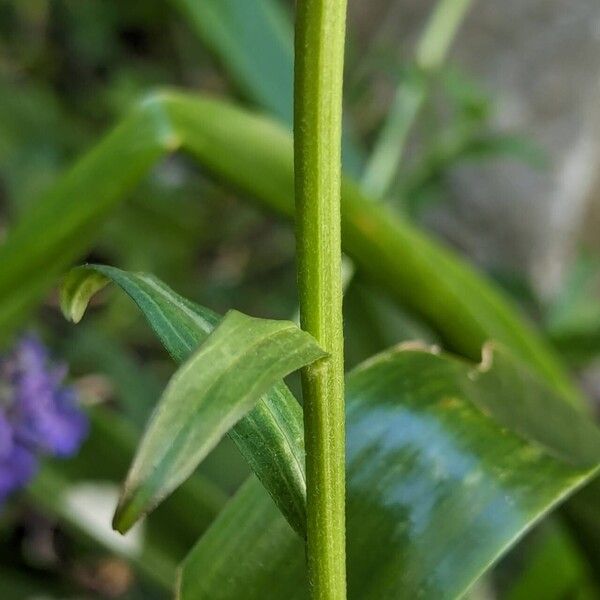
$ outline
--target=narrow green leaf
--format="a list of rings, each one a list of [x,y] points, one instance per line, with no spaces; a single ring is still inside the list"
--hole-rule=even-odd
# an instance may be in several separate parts
[[[79,257],[87,251],[100,232],[99,224],[104,221],[115,204],[123,200],[169,147],[173,151],[179,145],[162,106],[151,97],[144,101],[121,123],[50,188],[28,213],[11,228],[8,241],[0,246],[0,262],[2,269],[0,276],[0,333],[5,334],[14,331],[23,321],[32,307],[38,304],[60,275]]]
[[[406,74],[397,89],[385,121],[378,135],[377,140],[365,169],[361,182],[363,190],[375,198],[380,199],[388,193],[400,164],[410,135],[427,97],[428,79],[424,73],[417,69],[411,69]]]
[[[302,412],[299,404],[284,383],[277,383],[229,433],[252,468],[296,531],[304,537],[306,516],[306,486],[304,466],[304,446]],[[181,297],[157,279],[149,275],[137,273],[128,273],[112,267],[96,265],[90,265],[71,270],[65,279],[61,292],[61,305],[66,316],[71,319],[81,316],[94,291],[100,288],[102,281],[97,275],[115,283],[135,302],[166,349],[176,362],[181,363],[204,341],[221,319],[218,315]],[[86,283],[86,275],[92,278],[92,283]]]
[[[193,303],[180,296],[152,275],[141,273],[129,273],[113,267],[102,265],[86,265],[71,270],[64,279],[60,292],[61,309],[66,318],[76,323],[80,321],[93,295],[111,281],[120,287],[136,304],[169,354],[178,362],[183,362],[207,337],[219,323],[220,317],[211,310]]]
[[[590,422],[500,348],[479,367],[448,356],[399,348],[381,354],[356,369],[347,377],[347,466],[348,570],[349,598],[357,600],[391,600],[419,598],[441,600],[458,598],[511,546],[546,513],[600,470],[600,433]],[[249,483],[228,505],[183,563],[179,579],[179,599],[233,600],[243,596],[247,600],[263,598],[292,600],[307,598],[303,548],[267,496],[253,483]],[[569,451],[571,427],[583,440]],[[536,422],[546,422],[547,431],[540,431]]]
[[[289,218],[293,217],[293,151],[289,133],[265,119],[216,100],[173,92],[162,92],[150,95],[134,107],[130,115],[91,151],[75,164],[17,225],[0,248],[0,334],[12,332],[55,282],[58,275],[90,248],[101,223],[159,158],[182,147],[216,176],[255,197],[262,205]],[[500,291],[454,254],[361,193],[357,186],[346,180],[342,192],[342,243],[361,271],[388,293],[391,299],[416,314],[437,331],[447,347],[477,360],[483,343],[490,339],[498,340],[560,391],[567,400],[582,406],[582,397],[549,346]],[[273,417],[270,434],[291,452],[292,462],[287,461],[288,453],[275,453],[255,459],[254,448],[260,448],[260,434],[255,435],[253,449],[241,448],[268,489],[281,482],[281,496],[290,500],[282,505],[298,517],[290,522],[301,522],[303,495],[292,491],[305,490],[299,429],[290,425],[285,435],[277,433],[277,418]],[[287,403],[284,414],[297,413],[288,423],[301,423],[300,407],[284,387]],[[268,415],[275,414],[276,401]]]
[[[110,280],[100,272],[94,272],[87,269],[74,269],[64,281],[60,293],[61,309],[65,317],[76,324],[80,322],[87,308],[90,298],[100,291],[108,284]]]
[[[106,218],[110,210],[160,157],[183,148],[218,177],[252,195],[265,206],[290,218],[294,215],[292,140],[288,132],[269,121],[220,101],[174,92],[163,92],[146,97],[128,117],[91,152],[75,165],[37,205],[36,209],[16,227],[0,250],[0,332],[11,331],[52,285],[58,274],[89,248],[100,221]],[[359,269],[386,290],[395,301],[413,311],[437,329],[448,347],[476,360],[483,344],[489,339],[498,340],[550,381],[572,402],[581,402],[580,396],[552,351],[502,294],[452,253],[362,194],[357,186],[348,181],[342,187],[342,245]]]
[[[290,17],[276,0],[204,0],[200,2],[193,0],[171,0],[172,4],[182,12],[188,24],[212,52],[219,58],[229,75],[247,97],[283,121],[292,125],[293,52],[293,30]]]
[[[363,189],[376,198],[381,198],[387,194],[403,157],[409,135],[429,95],[432,77],[441,69],[459,29],[474,0],[438,0],[431,14],[417,46],[414,66],[398,86],[393,102],[379,135],[363,176]]]
[[[326,356],[312,337],[291,322],[251,318],[236,311],[230,311],[200,347],[175,374],[167,387],[149,424],[125,483],[124,490],[115,514],[114,527],[124,533],[141,517],[149,512],[184,481],[230,429],[253,408],[263,394],[281,378],[298,369]]]

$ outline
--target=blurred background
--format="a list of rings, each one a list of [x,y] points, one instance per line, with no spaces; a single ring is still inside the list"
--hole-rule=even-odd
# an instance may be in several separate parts
[[[384,199],[398,211],[447,242],[492,277],[548,335],[593,400],[600,408],[600,89],[600,4],[591,0],[476,0],[459,28],[449,58],[440,69],[408,137],[400,166],[390,179]],[[149,89],[169,85],[226,96],[290,122],[289,72],[280,77],[277,69],[292,58],[285,53],[265,57],[273,66],[272,94],[266,102],[243,80],[193,17],[193,2],[184,0],[133,2],[110,0],[0,0],[0,240],[75,159],[88,149]],[[253,315],[287,319],[296,309],[293,229],[208,178],[183,155],[164,160],[113,214],[88,260],[154,273],[182,294],[221,312],[233,307]],[[128,455],[95,446],[93,434],[77,458],[62,465],[61,478],[79,474],[78,484],[69,487],[70,524],[51,502],[60,480],[49,467],[27,490],[9,500],[0,511],[0,598],[113,598],[160,598],[166,596],[139,563],[140,539],[158,537],[167,525],[158,518],[123,541],[107,527],[119,480],[128,463]],[[79,327],[69,326],[60,316],[55,295],[50,295],[27,328],[38,333],[57,360],[69,364],[71,380],[83,401],[108,406],[108,421],[97,425],[117,432],[124,448],[138,433],[174,367],[127,299],[112,293],[103,297]],[[435,4],[429,0],[350,0],[345,90],[348,170],[358,179],[394,105],[396,90],[413,76],[416,46]],[[434,335],[409,314],[402,314],[358,276],[347,290],[345,309],[348,366],[398,341],[418,338],[435,341]],[[558,541],[563,533],[550,526],[535,531],[476,592],[483,598],[519,597],[519,574],[540,537]],[[226,440],[201,468],[204,475],[230,494],[249,472],[232,444]],[[256,55],[272,52],[245,14],[238,17]],[[293,2],[276,2],[281,35],[289,36]],[[175,554],[191,543],[195,534],[183,523],[173,544]],[[563,554],[558,562],[579,581],[579,565]],[[88,482],[84,474],[93,473],[103,481]],[[561,597],[576,599],[576,587]],[[160,564],[164,557],[154,555],[149,564]],[[551,544],[546,564],[553,564]]]

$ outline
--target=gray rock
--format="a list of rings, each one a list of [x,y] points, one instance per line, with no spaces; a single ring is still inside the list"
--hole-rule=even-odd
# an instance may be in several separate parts
[[[502,160],[457,169],[452,178],[452,199],[430,215],[430,221],[444,235],[450,238],[485,265],[517,268],[528,274],[542,294],[550,295],[557,287],[578,239],[600,162],[600,115],[598,98],[600,77],[600,4],[595,0],[478,0],[459,34],[452,58],[491,92],[495,105],[494,126],[502,131],[523,133],[546,152],[550,160],[549,170],[540,172],[516,161]],[[352,28],[359,31],[364,44],[394,45],[405,58],[434,3],[428,0],[362,0],[352,4]]]

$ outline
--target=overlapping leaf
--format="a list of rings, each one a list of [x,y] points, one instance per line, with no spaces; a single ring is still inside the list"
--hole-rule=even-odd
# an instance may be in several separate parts
[[[170,0],[187,17],[187,22],[201,40],[213,53],[224,67],[227,74],[246,98],[265,110],[282,123],[291,126],[293,119],[293,31],[291,15],[275,0],[205,0],[201,2],[194,0]],[[347,127],[343,136],[343,160],[346,170],[353,175],[359,175],[363,161],[362,150]]]
[[[175,374],[168,385],[148,426],[126,480],[123,494],[115,515],[115,527],[120,531],[125,532],[143,515],[150,511],[187,478],[230,429],[251,410],[264,394],[282,377],[327,355],[311,336],[290,322],[251,318],[236,311],[230,311],[206,340]]]
[[[348,547],[349,598],[358,600],[445,599],[459,598],[480,575],[537,520],[600,469],[600,435],[596,427],[503,351],[497,349],[493,361],[478,367],[452,358],[414,350],[392,350],[362,364],[347,379]],[[251,481],[239,492],[186,559],[181,572],[179,593],[182,600],[209,598],[216,600],[269,598],[273,600],[307,598],[302,547],[261,488]],[[572,436],[578,436],[581,441],[573,446]]]
[[[296,530],[303,535],[305,524],[305,508],[306,486],[304,468],[304,449],[301,407],[283,383],[277,383],[229,433],[251,466]],[[63,310],[68,317],[77,322],[81,318],[91,296],[110,280],[120,286],[135,302],[166,349],[177,362],[183,362],[204,341],[219,322],[219,318],[214,312],[194,304],[178,295],[157,279],[145,274],[129,273],[107,266],[92,265],[72,270],[64,282],[61,299]],[[244,389],[240,378],[240,398]]]

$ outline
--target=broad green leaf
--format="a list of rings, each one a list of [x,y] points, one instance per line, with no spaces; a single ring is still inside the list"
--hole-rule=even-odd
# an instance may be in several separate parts
[[[304,536],[306,491],[302,413],[300,406],[286,386],[279,382],[265,396],[229,433],[252,468],[292,525],[300,534]],[[193,351],[203,342],[221,319],[214,312],[193,303],[180,296],[163,283],[148,274],[128,273],[112,267],[96,265],[90,265],[70,271],[63,285],[61,299],[63,310],[68,317],[76,321],[82,316],[91,295],[110,280],[123,289],[137,305],[163,345],[176,362],[180,363],[189,358]]]
[[[279,380],[292,372],[326,356],[313,337],[300,329],[293,322],[253,318],[231,310],[195,353],[179,369],[170,381],[150,421],[126,480],[123,493],[115,514],[114,525],[120,532],[126,532],[141,517],[150,511],[192,474],[198,465],[230,429],[254,407],[262,396]]]
[[[398,347],[365,362],[347,377],[347,494],[349,598],[358,600],[416,598],[441,600],[459,598],[533,524],[600,469],[600,434],[596,427],[499,348],[479,367],[448,356]],[[302,547],[267,496],[251,481],[228,505],[183,563],[179,579],[181,600],[225,600],[243,597],[247,600],[263,598],[293,600],[307,597]],[[573,431],[581,440],[568,452]]]
[[[60,273],[90,248],[100,223],[159,158],[178,149],[187,151],[217,177],[255,197],[263,206],[288,217],[293,217],[293,167],[292,142],[288,133],[268,120],[236,108],[224,102],[173,92],[162,92],[146,97],[117,128],[76,164],[16,227],[0,250],[0,333],[13,331],[50,288]],[[365,196],[348,180],[343,184],[342,229],[344,249],[351,255],[360,270],[389,294],[390,298],[416,314],[437,331],[447,347],[475,360],[487,339],[497,339],[554,386],[567,400],[581,405],[581,397],[551,349],[502,294],[464,262],[386,209]],[[288,498],[299,499],[302,480],[299,454],[275,454],[254,459],[261,435],[255,435],[254,446],[245,456],[257,462],[276,466],[263,469],[261,478],[269,490],[282,473],[294,473],[293,485],[281,486]],[[277,426],[267,430],[283,447],[298,448],[297,436],[277,434]],[[290,398],[284,412],[299,411],[296,401]],[[289,512],[303,513],[299,504]],[[286,456],[285,464],[276,460],[278,456]],[[273,423],[290,420],[273,418]]]
[[[36,207],[35,211],[17,225],[0,251],[0,332],[14,329],[25,312],[36,304],[62,271],[90,247],[99,223],[161,156],[179,149],[187,151],[217,177],[255,197],[261,204],[288,217],[294,213],[292,140],[287,132],[266,119],[241,110],[221,101],[174,92],[162,92],[148,97],[106,138],[68,172]],[[342,225],[343,245],[358,267],[399,303],[419,315],[439,332],[447,346],[473,359],[478,359],[482,344],[489,339],[498,340],[550,381],[570,400],[581,403],[580,397],[552,351],[502,294],[466,264],[384,207],[364,196],[354,184],[347,180],[343,187]]]

